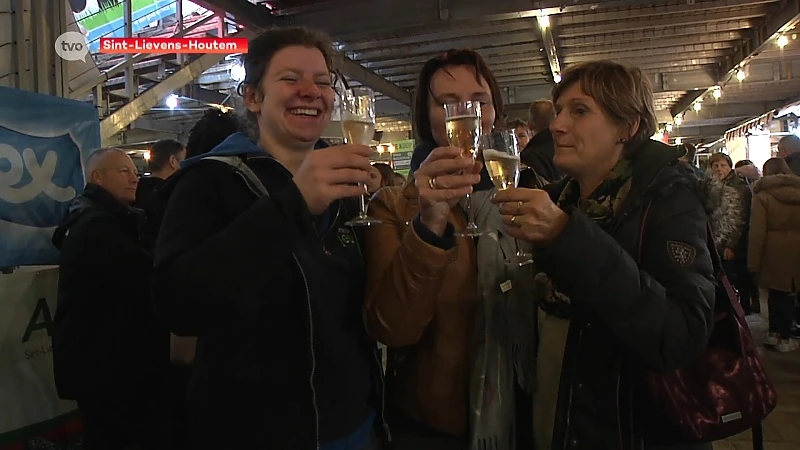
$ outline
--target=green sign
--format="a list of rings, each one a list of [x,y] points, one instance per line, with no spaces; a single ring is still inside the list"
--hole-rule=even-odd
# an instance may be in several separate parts
[[[411,139],[409,140],[405,140],[394,142],[393,144],[395,147],[395,152],[398,153],[409,152],[413,152],[415,140]]]

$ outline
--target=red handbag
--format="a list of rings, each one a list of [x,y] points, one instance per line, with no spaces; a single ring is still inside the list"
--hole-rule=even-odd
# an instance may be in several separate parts
[[[716,282],[716,291],[713,329],[705,349],[694,362],[683,368],[669,372],[646,371],[644,389],[649,397],[649,405],[666,421],[673,439],[677,438],[689,442],[709,442],[724,439],[757,426],[777,405],[777,394],[765,371],[736,292],[722,268],[722,262],[715,247],[711,226],[707,223],[707,245],[711,255]],[[642,260],[642,241],[649,209],[649,204],[643,216],[639,239],[638,262]]]

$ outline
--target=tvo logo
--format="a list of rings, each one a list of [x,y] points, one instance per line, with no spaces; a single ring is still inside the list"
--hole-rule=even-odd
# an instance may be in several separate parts
[[[71,32],[62,33],[55,41],[55,51],[61,58],[70,61],[83,61],[89,53],[89,48],[84,35],[79,32]]]

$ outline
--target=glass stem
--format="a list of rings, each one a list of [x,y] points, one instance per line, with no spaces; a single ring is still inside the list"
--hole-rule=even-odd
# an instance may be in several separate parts
[[[466,196],[466,205],[468,220],[468,228],[475,228],[476,226],[474,218],[472,206],[471,201],[471,194],[467,193]]]
[[[365,194],[360,195],[360,215],[361,217],[365,217],[367,212],[366,209],[366,198],[365,198],[368,193],[367,186],[363,185],[365,192]]]

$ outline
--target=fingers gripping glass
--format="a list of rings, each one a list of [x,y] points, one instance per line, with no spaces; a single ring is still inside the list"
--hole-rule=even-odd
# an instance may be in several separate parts
[[[520,152],[516,135],[511,131],[497,131],[480,137],[480,148],[487,171],[495,187],[499,191],[517,187],[520,176]],[[533,263],[532,255],[522,250],[517,242],[518,250],[515,255],[505,261],[508,264],[522,266]]]
[[[466,102],[444,104],[446,129],[450,146],[462,149],[462,156],[470,156],[475,160],[477,156],[479,140],[481,133],[481,102]],[[466,194],[466,206],[468,218],[468,223],[464,231],[456,233],[457,236],[475,237],[484,233],[479,229],[475,223],[470,195]]]
[[[342,97],[340,107],[340,116],[345,143],[370,146],[374,135],[376,121],[374,99],[374,93],[368,88],[361,87],[345,90]],[[360,196],[360,208],[358,216],[347,222],[347,226],[368,226],[381,223],[381,221],[368,216],[366,205],[367,186],[363,185],[365,193]]]

